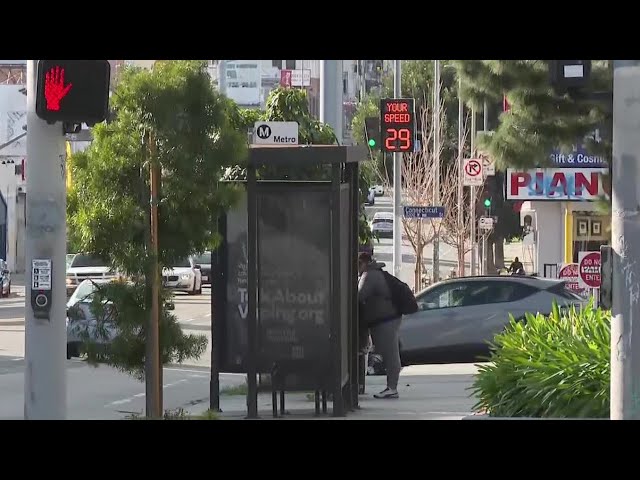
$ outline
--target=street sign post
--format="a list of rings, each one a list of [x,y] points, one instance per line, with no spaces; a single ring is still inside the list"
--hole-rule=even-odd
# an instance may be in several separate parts
[[[495,162],[491,160],[487,157],[483,157],[482,162],[483,160],[483,173],[484,177],[495,176]]]
[[[481,186],[484,184],[483,171],[483,163],[481,159],[464,159],[463,172],[463,186]]]
[[[492,230],[494,226],[494,218],[489,216],[483,216],[479,218],[478,226],[480,230]]]
[[[259,122],[254,123],[254,131],[253,144],[266,145],[297,145],[299,138],[298,122]]]
[[[600,288],[601,282],[601,253],[598,251],[593,251],[589,252],[580,252],[579,255],[579,270],[578,268],[580,283],[587,288],[594,288],[592,289]]]
[[[440,219],[444,217],[445,211],[445,207],[441,206],[403,206],[403,214],[404,218],[409,219]]]

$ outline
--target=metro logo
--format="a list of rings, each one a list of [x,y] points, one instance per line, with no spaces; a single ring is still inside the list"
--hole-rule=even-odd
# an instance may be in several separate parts
[[[544,200],[577,201],[594,200],[606,193],[602,181],[602,175],[606,170],[599,168],[584,168],[582,169],[539,169],[524,171],[518,171],[514,169],[508,169],[506,179],[506,192],[508,200]]]

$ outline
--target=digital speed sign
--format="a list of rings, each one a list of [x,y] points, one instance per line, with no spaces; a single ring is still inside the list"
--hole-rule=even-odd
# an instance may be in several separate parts
[[[381,119],[380,123],[381,129],[381,149],[385,152],[392,152],[407,153],[414,152],[415,125],[414,98],[408,99],[382,99],[380,105]]]

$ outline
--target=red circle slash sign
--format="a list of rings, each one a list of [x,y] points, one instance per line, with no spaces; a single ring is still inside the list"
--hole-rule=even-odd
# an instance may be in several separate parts
[[[475,160],[470,160],[467,164],[465,168],[466,172],[469,176],[477,176],[480,174],[481,170],[481,165],[479,161]]]

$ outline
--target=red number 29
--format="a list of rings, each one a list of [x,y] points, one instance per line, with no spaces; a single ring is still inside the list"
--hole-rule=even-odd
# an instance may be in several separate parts
[[[388,128],[387,131],[388,136],[385,141],[385,145],[387,150],[396,150],[396,147],[400,150],[409,150],[411,143],[411,133],[409,129],[400,129]],[[396,140],[400,140],[398,147],[395,144]]]

